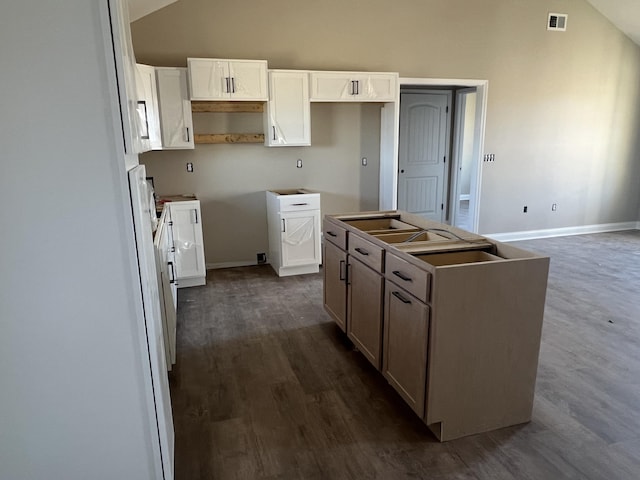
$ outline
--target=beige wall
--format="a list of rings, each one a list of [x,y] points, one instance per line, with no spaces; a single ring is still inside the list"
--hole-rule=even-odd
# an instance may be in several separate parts
[[[493,233],[620,222],[637,221],[640,204],[640,145],[635,137],[640,128],[640,49],[583,0],[546,1],[478,0],[327,0],[320,2],[242,0],[227,2],[207,0],[182,0],[131,24],[137,60],[150,64],[185,66],[187,56],[267,59],[271,68],[397,71],[404,77],[477,78],[489,80],[485,152],[496,153],[496,162],[483,165],[480,232]],[[253,145],[197,146],[195,151],[150,153],[142,156],[161,191],[195,191],[204,199],[203,214],[212,225],[205,230],[208,263],[255,259],[257,251],[267,251],[263,206],[256,193],[267,188],[306,186],[333,193],[328,206],[345,210],[377,200],[377,182],[371,178],[375,168],[359,167],[359,156],[378,148],[370,134],[378,114],[369,107],[313,105],[313,147],[275,150]],[[570,15],[567,33],[545,31],[547,12],[559,10]],[[237,243],[221,230],[225,224],[255,232],[254,239]],[[194,175],[184,172],[185,160],[197,163]],[[293,165],[297,157],[305,159],[305,167],[298,172]],[[332,129],[331,137],[322,137],[325,129]],[[363,191],[367,199],[359,202],[358,192]],[[558,212],[551,212],[551,203],[558,203]],[[522,205],[529,206],[528,214],[522,214]]]
[[[380,104],[313,104],[311,108],[313,147],[284,147],[268,148],[261,145],[197,145],[195,150],[151,152],[141,155],[140,159],[147,167],[148,175],[153,176],[156,191],[160,193],[196,193],[201,202],[206,259],[208,265],[255,261],[257,253],[268,252],[265,190],[303,187],[321,192],[322,213],[335,213],[377,209],[378,202],[379,150],[379,128]],[[255,115],[255,119],[231,118],[224,114],[194,114],[194,128],[196,132],[207,131],[220,132],[213,125],[226,121],[229,131],[250,130],[256,121],[261,126],[261,114]],[[186,162],[193,162],[194,172],[189,174],[186,170]],[[296,159],[303,159],[303,168],[296,168]],[[361,157],[369,159],[366,168],[361,165]],[[254,114],[233,114],[233,116],[250,116]]]

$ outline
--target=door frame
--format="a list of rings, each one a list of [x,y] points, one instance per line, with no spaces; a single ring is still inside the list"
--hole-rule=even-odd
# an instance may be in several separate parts
[[[455,100],[453,134],[452,169],[451,190],[450,201],[452,207],[450,211],[450,224],[455,227],[458,222],[458,209],[460,201],[460,171],[462,148],[465,133],[463,123],[464,120],[462,112],[464,107],[466,107],[466,99],[462,103],[461,96],[470,93],[475,93],[477,98],[477,89],[473,87],[465,87],[454,90]],[[476,112],[474,112],[474,123],[472,135],[474,139],[472,158],[477,157],[477,153],[478,143],[475,139],[479,132],[477,122],[477,101],[476,103]],[[469,201],[469,218],[473,218],[475,209],[478,206]],[[475,191],[478,185],[471,181],[469,194],[470,198],[475,195]],[[476,171],[479,166],[475,163],[471,165],[470,180],[475,177]]]
[[[484,150],[484,144],[488,90],[488,80],[470,79],[450,79],[401,77],[398,83],[397,96],[398,100],[392,104],[386,104],[381,113],[381,148],[380,171],[379,210],[397,210],[398,158],[399,130],[399,97],[400,87],[476,87],[477,97],[476,123],[478,135],[475,141],[475,174],[471,180],[476,185],[475,192],[470,199],[470,230],[477,233],[479,228],[480,198],[481,194],[482,158]]]

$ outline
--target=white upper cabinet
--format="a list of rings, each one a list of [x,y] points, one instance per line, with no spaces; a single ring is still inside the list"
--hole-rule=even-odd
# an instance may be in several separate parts
[[[267,62],[260,60],[239,60],[196,58],[188,58],[190,100],[207,101],[225,100],[268,101],[267,70]]]
[[[148,144],[144,145],[140,136],[137,110],[138,106],[138,97],[136,89],[136,63],[132,45],[128,11],[126,2],[112,0],[110,3],[111,25],[117,80],[118,93],[120,100],[120,110],[125,148],[125,165],[128,170],[138,164],[137,154],[147,150]]]
[[[347,101],[360,102],[396,102],[398,95],[398,73],[341,72],[310,72],[311,92],[311,101],[328,102],[343,102]]]
[[[162,149],[162,144],[160,128],[159,110],[158,103],[155,67],[141,64],[137,64],[136,77],[136,86],[138,95],[137,110],[141,142],[144,151]]]
[[[269,99],[265,113],[265,124],[267,128],[265,135],[265,146],[307,146],[311,145],[309,89],[308,72],[304,71],[284,70],[269,70]]]
[[[185,68],[171,67],[156,67],[156,76],[158,99],[160,114],[160,124],[163,149],[194,149],[194,142],[191,103],[188,97],[187,82],[187,73]]]

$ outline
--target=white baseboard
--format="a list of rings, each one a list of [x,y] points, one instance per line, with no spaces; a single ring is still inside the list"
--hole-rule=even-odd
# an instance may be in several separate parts
[[[206,270],[212,269],[216,269],[231,268],[238,267],[251,266],[258,265],[255,260],[251,261],[241,261],[231,262],[211,263],[206,265]]]
[[[497,241],[504,242],[554,237],[608,232],[628,230],[640,229],[640,222],[623,222],[621,223],[616,223],[557,228],[504,233],[486,234],[482,235]]]

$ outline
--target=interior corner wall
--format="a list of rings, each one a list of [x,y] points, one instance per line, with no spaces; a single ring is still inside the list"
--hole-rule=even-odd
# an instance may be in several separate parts
[[[382,0],[331,0],[303,3],[289,0],[221,2],[206,0],[181,0],[131,24],[137,60],[154,65],[185,66],[187,56],[268,59],[270,68],[337,70],[395,71],[402,77],[487,79],[490,83],[484,152],[495,153],[495,162],[483,165],[480,210],[480,232],[494,233],[624,222],[636,219],[640,208],[640,148],[634,138],[640,129],[640,48],[583,0],[523,2],[508,0],[404,0],[401,5]],[[146,154],[143,161],[177,191],[186,186],[162,172],[170,160],[182,165],[187,157],[203,163],[211,151],[230,164],[243,165],[247,156],[262,160],[270,178],[296,180],[289,173],[289,159],[302,156],[314,158],[319,147],[312,138],[313,146],[300,150],[237,145],[226,147],[196,146],[196,151]],[[236,193],[222,198],[210,186],[196,194],[219,197],[219,201],[233,206],[233,198],[259,190],[258,181],[237,181],[213,161],[199,172],[212,178],[190,181],[199,185],[224,183]],[[334,145],[332,153],[350,165],[362,143],[361,121],[351,126],[344,118],[341,136],[354,142]],[[567,32],[546,31],[547,12],[559,10],[569,15]],[[210,250],[221,246],[210,237],[205,239],[208,263],[223,258]],[[237,226],[261,216],[254,211],[243,217],[223,217]],[[225,258],[248,256],[250,251],[230,246]],[[334,184],[335,195],[350,198],[354,190]],[[377,183],[360,192],[366,199],[376,197]],[[266,220],[255,228],[266,242]],[[330,174],[332,182],[344,174],[340,168]],[[353,197],[351,205],[339,205],[345,209],[360,202]],[[551,212],[551,203],[559,205],[557,211]],[[298,187],[296,182],[281,186]]]

